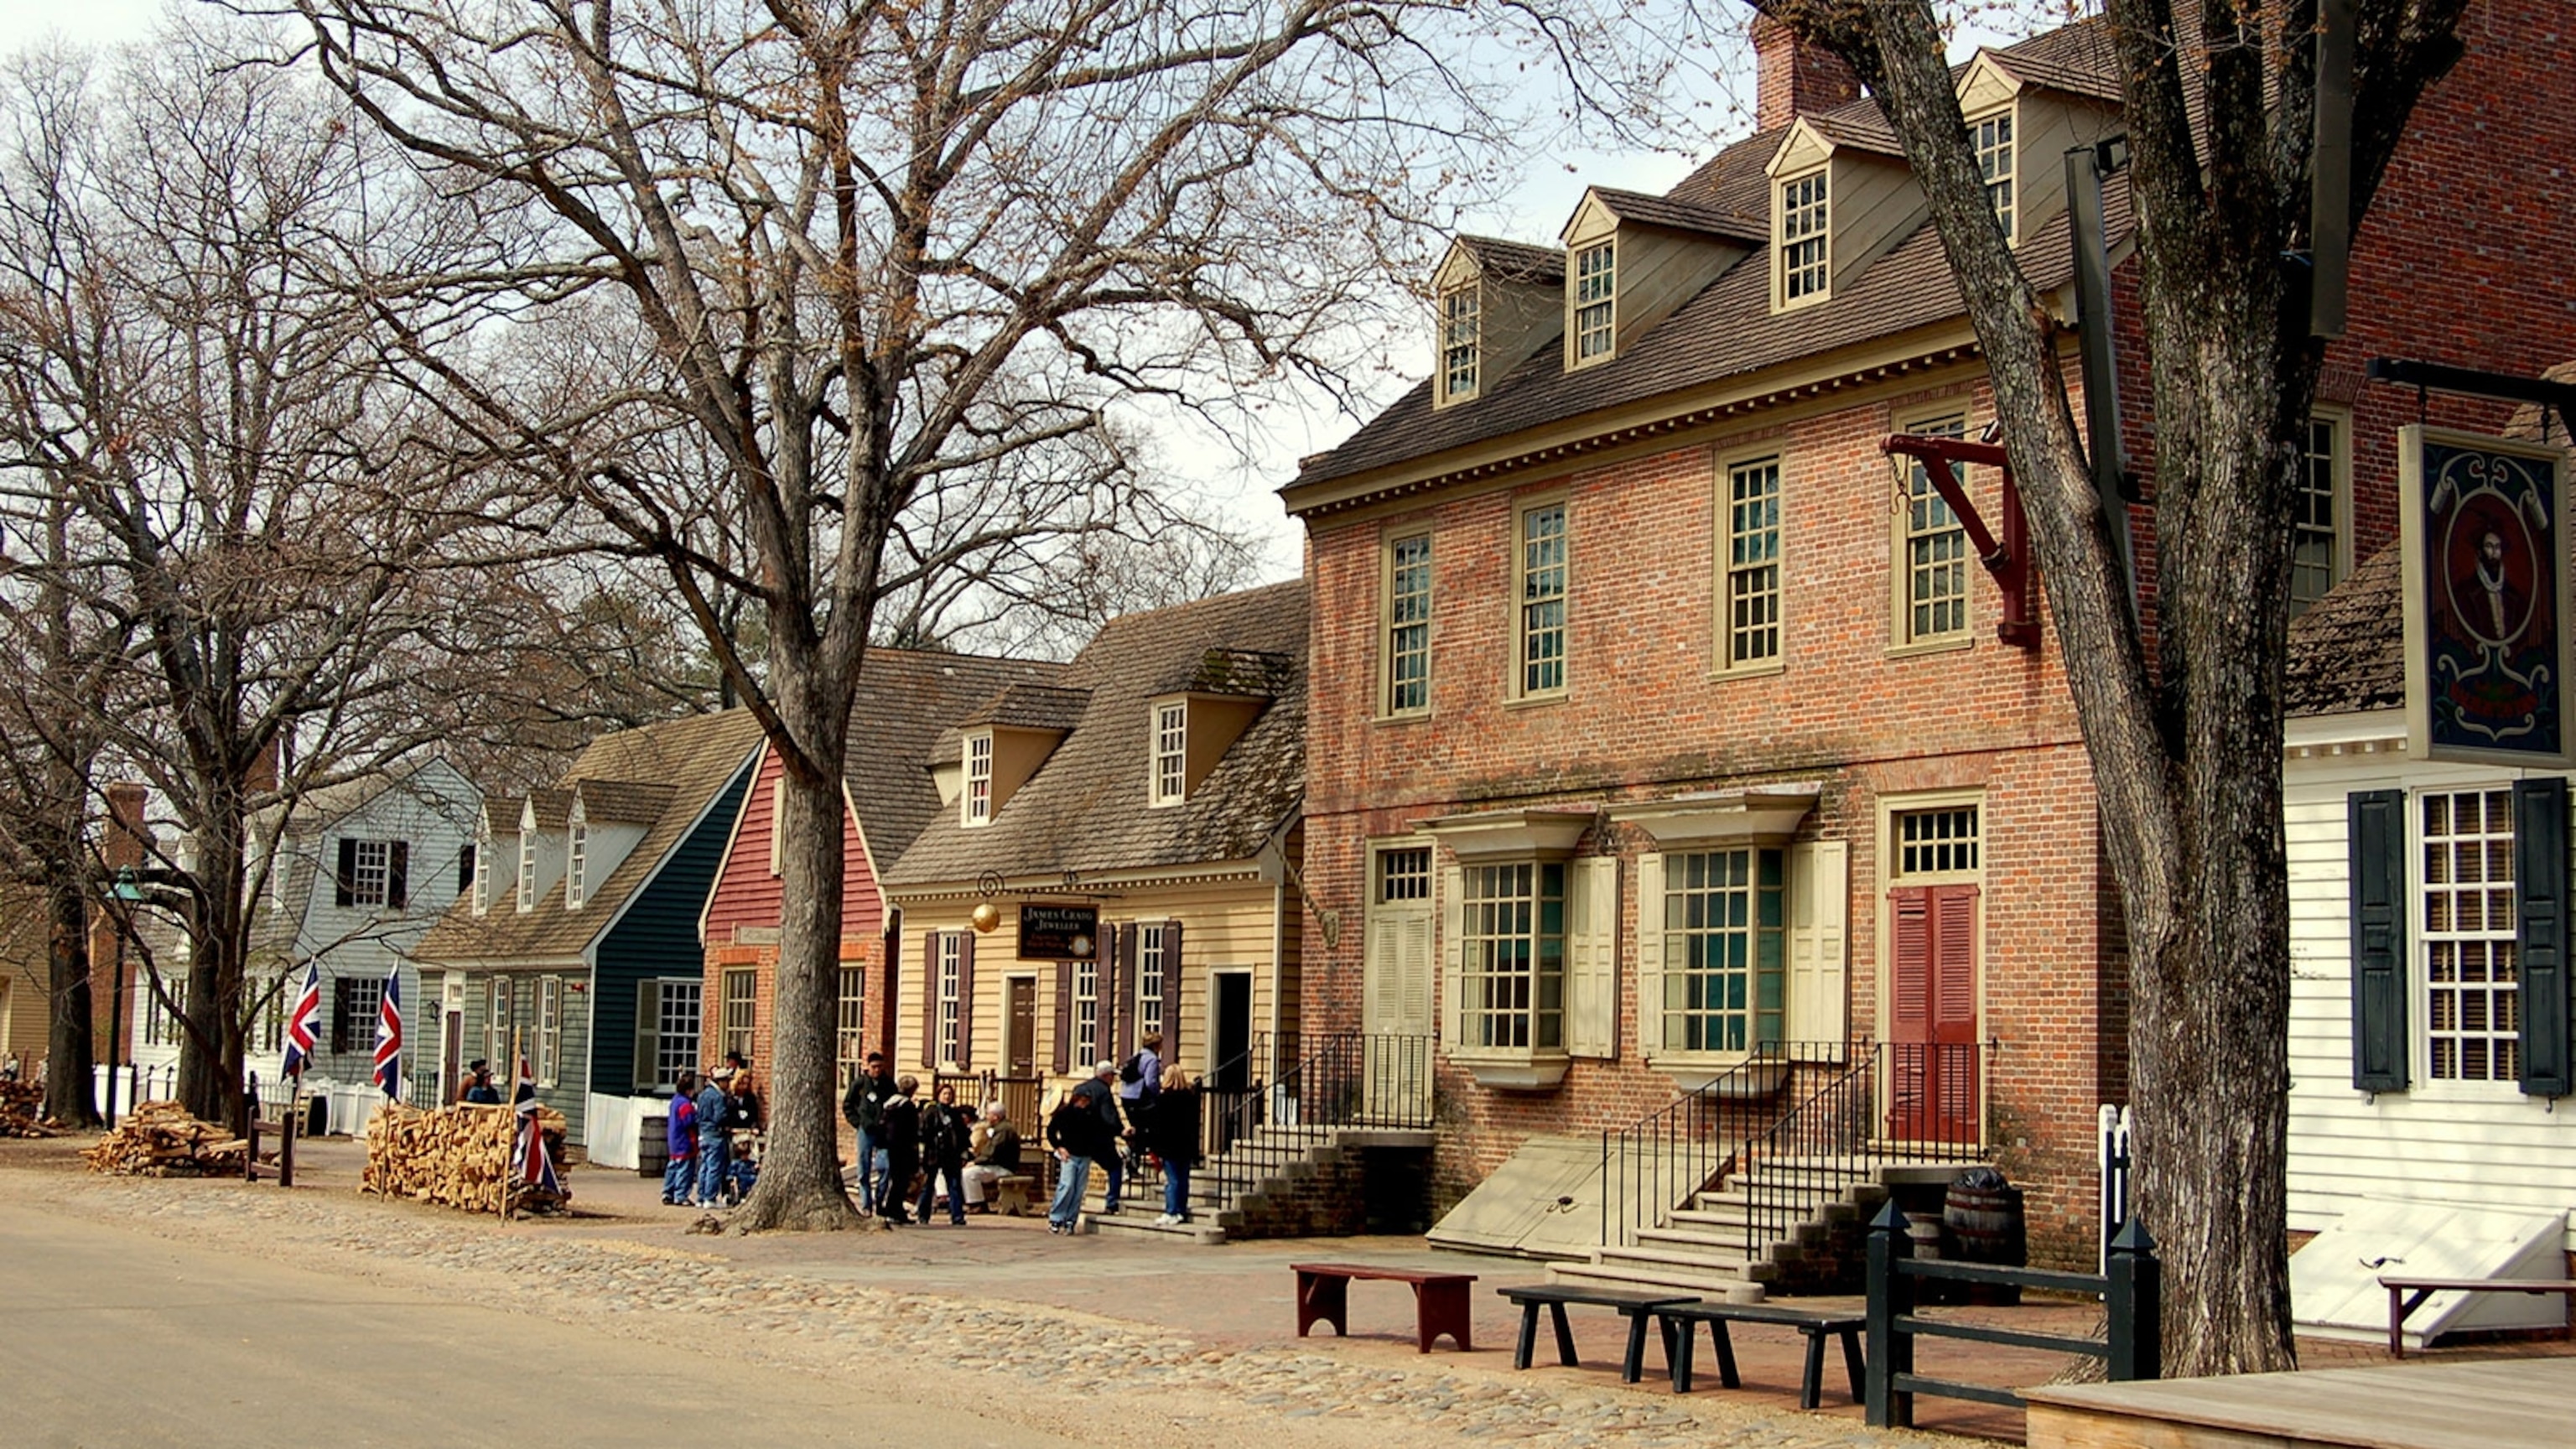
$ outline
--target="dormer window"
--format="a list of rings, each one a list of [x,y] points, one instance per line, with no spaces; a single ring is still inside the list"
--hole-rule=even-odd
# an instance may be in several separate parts
[[[1187,700],[1156,704],[1153,714],[1150,804],[1158,806],[1180,804],[1186,796],[1188,769],[1187,734]]]
[[[488,823],[479,831],[476,844],[472,851],[473,869],[472,882],[473,898],[473,912],[477,915],[487,914],[491,903],[490,864],[492,860],[492,838]]]
[[[1969,122],[1968,130],[1988,196],[2007,241],[2015,239],[2016,178],[2013,113],[2009,109]]]
[[[969,826],[988,824],[992,817],[994,742],[991,734],[986,732],[967,736],[964,742],[965,764],[965,790],[963,798],[963,823]]]
[[[516,909],[523,913],[533,909],[537,887],[537,846],[535,817],[532,808],[523,814],[520,828]]]
[[[1779,193],[1777,254],[1782,306],[1822,299],[1829,291],[1829,242],[1828,171],[1819,170],[1781,182]]]
[[[1441,333],[1441,402],[1445,404],[1474,397],[1479,389],[1481,354],[1481,301],[1477,285],[1472,283],[1447,289],[1440,297]]]
[[[588,843],[587,819],[577,805],[569,825],[568,851],[566,872],[568,908],[578,910],[586,900]]]
[[[1614,237],[1577,250],[1574,259],[1574,308],[1575,365],[1579,367],[1608,358],[1613,351],[1615,338],[1616,244]]]

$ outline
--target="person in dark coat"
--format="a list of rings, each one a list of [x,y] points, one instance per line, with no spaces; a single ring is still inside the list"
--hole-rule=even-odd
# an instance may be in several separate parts
[[[906,1074],[895,1081],[895,1095],[884,1104],[879,1127],[880,1143],[888,1163],[888,1181],[878,1203],[880,1216],[889,1224],[900,1225],[910,1222],[905,1209],[911,1182],[920,1162],[922,1112],[916,1099],[918,1080]]]
[[[1077,1227],[1098,1137],[1102,1130],[1095,1103],[1071,1088],[1063,1092],[1046,1120],[1045,1137],[1058,1162],[1058,1187],[1049,1212],[1050,1234],[1069,1234]]]
[[[934,1101],[921,1112],[920,1138],[923,1179],[914,1214],[924,1224],[930,1223],[936,1190],[944,1184],[952,1226],[965,1225],[965,1202],[962,1171],[969,1144],[970,1126],[956,1108],[956,1088],[944,1085],[937,1089]]]
[[[1189,1221],[1188,1198],[1190,1172],[1198,1163],[1201,1136],[1202,1096],[1196,1080],[1176,1062],[1162,1070],[1161,1089],[1147,1118],[1146,1148],[1161,1160],[1164,1177],[1164,1212],[1157,1221],[1168,1226]]]

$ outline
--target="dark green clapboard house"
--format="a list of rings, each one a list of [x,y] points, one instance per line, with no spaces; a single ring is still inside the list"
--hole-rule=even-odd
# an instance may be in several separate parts
[[[750,776],[761,730],[746,710],[665,722],[600,738],[556,784],[516,797],[488,796],[475,845],[472,885],[420,942],[424,1045],[435,1040],[442,1081],[462,1081],[464,1063],[486,1058],[506,1098],[517,1059],[525,1056],[541,1100],[565,1114],[569,1138],[602,1165],[633,1166],[643,1117],[658,1113],[680,1068],[699,1066],[701,954],[697,925]]]

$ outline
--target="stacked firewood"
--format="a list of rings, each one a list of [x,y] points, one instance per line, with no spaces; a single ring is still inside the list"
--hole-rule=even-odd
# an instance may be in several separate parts
[[[41,1109],[43,1089],[40,1084],[30,1082],[0,1081],[0,1138],[43,1138],[61,1135],[61,1129],[43,1119]]]
[[[250,1144],[221,1128],[194,1118],[177,1102],[143,1102],[82,1155],[91,1170],[101,1174],[162,1176],[241,1172]]]
[[[519,1115],[506,1107],[460,1104],[425,1111],[390,1103],[371,1114],[364,1132],[367,1152],[361,1189],[387,1197],[404,1197],[478,1212],[533,1211],[559,1206],[567,1196],[513,1182],[512,1160]],[[551,1144],[561,1142],[566,1120],[552,1109],[539,1108],[540,1129]]]

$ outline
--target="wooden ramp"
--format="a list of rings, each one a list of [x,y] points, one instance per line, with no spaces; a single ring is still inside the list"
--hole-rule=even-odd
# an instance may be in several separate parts
[[[2576,1442],[2576,1358],[2530,1358],[2464,1363],[2380,1367],[2028,1390],[2028,1449],[2567,1449]]]

